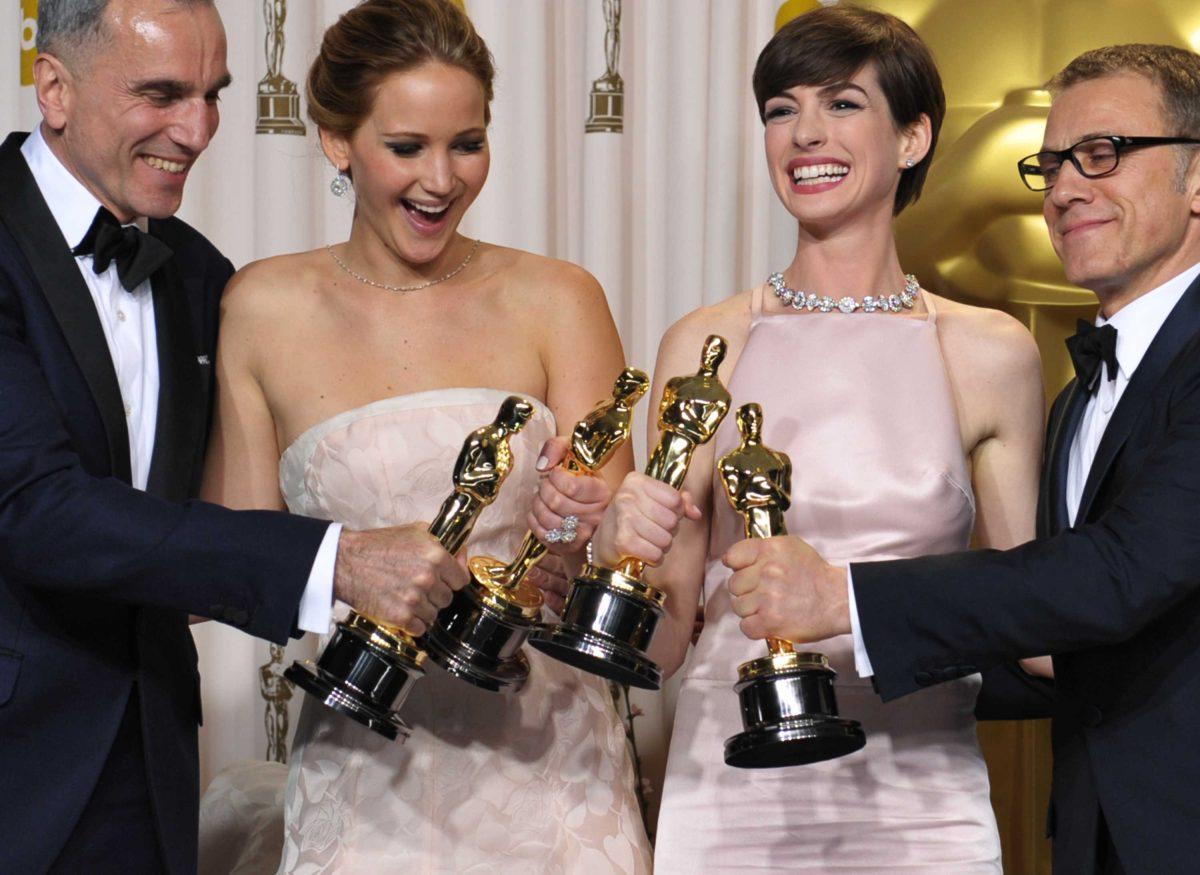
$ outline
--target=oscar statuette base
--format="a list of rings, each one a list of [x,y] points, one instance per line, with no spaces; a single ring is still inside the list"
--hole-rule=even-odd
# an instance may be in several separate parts
[[[833,685],[835,674],[822,654],[789,652],[770,655],[741,665],[735,690],[739,697],[744,731],[726,740],[724,754],[726,764],[740,768],[770,768],[807,764],[840,757],[861,749],[867,739],[858,721],[839,718]]]
[[[422,640],[431,660],[452,675],[489,691],[519,692],[528,678],[529,664],[521,649],[530,633],[536,628],[541,615],[542,595],[536,587],[523,581],[512,587],[503,586],[504,563],[486,556],[476,556],[468,562],[472,577],[468,585],[454,594],[451,604],[441,611]]]
[[[580,575],[574,579],[563,610],[561,623],[557,626],[540,628],[529,637],[530,645],[558,660],[601,677],[641,689],[658,690],[661,685],[661,669],[645,654],[663,612],[664,593],[616,570],[586,565]]]
[[[398,712],[414,682],[425,674],[421,666],[425,658],[422,652],[361,615],[352,614],[348,621],[340,623],[318,660],[295,661],[284,675],[301,689],[320,700],[328,707],[352,719],[390,740],[407,738],[411,731]]]

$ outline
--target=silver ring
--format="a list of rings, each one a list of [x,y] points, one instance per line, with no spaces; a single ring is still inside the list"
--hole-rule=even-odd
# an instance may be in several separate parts
[[[547,531],[545,538],[546,543],[552,543],[572,544],[576,539],[579,519],[575,514],[568,514],[563,518],[561,526]]]

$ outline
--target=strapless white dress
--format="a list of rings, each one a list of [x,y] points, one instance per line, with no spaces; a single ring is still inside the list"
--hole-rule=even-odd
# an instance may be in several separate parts
[[[529,682],[517,695],[486,692],[454,678],[432,665],[410,694],[401,713],[414,730],[406,744],[390,742],[311,700],[305,701],[297,729],[285,799],[285,840],[281,871],[291,873],[368,872],[436,873],[646,873],[650,867],[650,852],[639,810],[625,734],[605,682],[527,649],[532,668]],[[280,461],[280,485],[290,510],[363,529],[430,520],[451,489],[450,473],[466,433],[492,420],[507,393],[492,389],[446,389],[390,398],[338,415],[309,429],[286,450]],[[542,443],[556,432],[551,412],[531,398],[537,412],[512,442],[516,464],[495,502],[482,512],[466,550],[510,559],[524,534],[526,513],[538,486],[534,463]]]

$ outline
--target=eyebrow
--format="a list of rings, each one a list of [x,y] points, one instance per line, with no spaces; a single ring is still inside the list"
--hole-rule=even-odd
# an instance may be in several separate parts
[[[849,89],[855,90],[859,92],[865,97],[869,98],[868,94],[861,86],[849,81],[841,81],[828,84],[820,89],[819,94],[822,96],[828,96]]]
[[[142,94],[149,93],[158,93],[172,99],[178,99],[186,96],[190,89],[188,84],[177,80],[165,79],[153,79],[133,83],[129,89],[134,93]],[[215,81],[210,88],[206,89],[205,94],[217,93],[230,85],[233,77],[227,73]]]
[[[1102,137],[1119,136],[1113,130],[1104,129],[1087,133],[1073,140],[1070,145],[1062,148],[1066,149],[1086,140]],[[1051,149],[1047,144],[1043,143],[1040,151],[1062,151],[1057,149]]]
[[[379,135],[385,138],[406,138],[423,141],[430,139],[425,133],[411,131],[397,130],[399,131],[382,131]],[[486,129],[483,127],[475,127],[458,132],[453,135],[452,139],[468,136],[482,136],[486,134]]]

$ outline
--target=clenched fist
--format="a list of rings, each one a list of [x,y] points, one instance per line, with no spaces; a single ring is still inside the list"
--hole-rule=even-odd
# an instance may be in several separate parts
[[[428,533],[426,524],[415,524],[369,531],[343,530],[339,539],[334,578],[334,594],[362,615],[403,629],[415,637],[423,634],[439,610],[450,603],[453,592],[465,586],[469,577],[464,565],[447,551]]]
[[[606,482],[601,477],[569,472],[557,466],[566,455],[571,445],[566,437],[558,436],[547,441],[539,454],[538,470],[550,470],[543,477],[528,518],[528,527],[550,552],[559,556],[579,552],[592,536],[613,496]],[[562,528],[564,517],[572,514],[577,518],[576,536],[572,542],[558,542],[547,539],[547,531]]]
[[[785,535],[779,537],[746,539],[731,546],[721,561],[734,572],[727,581],[733,610],[741,619],[740,629],[750,639],[779,638],[798,643],[808,643],[851,632],[848,602],[846,569],[830,565],[808,544],[795,536]]]
[[[615,567],[623,558],[635,558],[650,566],[661,564],[671,546],[682,518],[699,519],[701,512],[687,492],[681,492],[662,482],[639,472],[632,472],[627,475],[614,496],[592,541],[594,563],[606,567]]]

